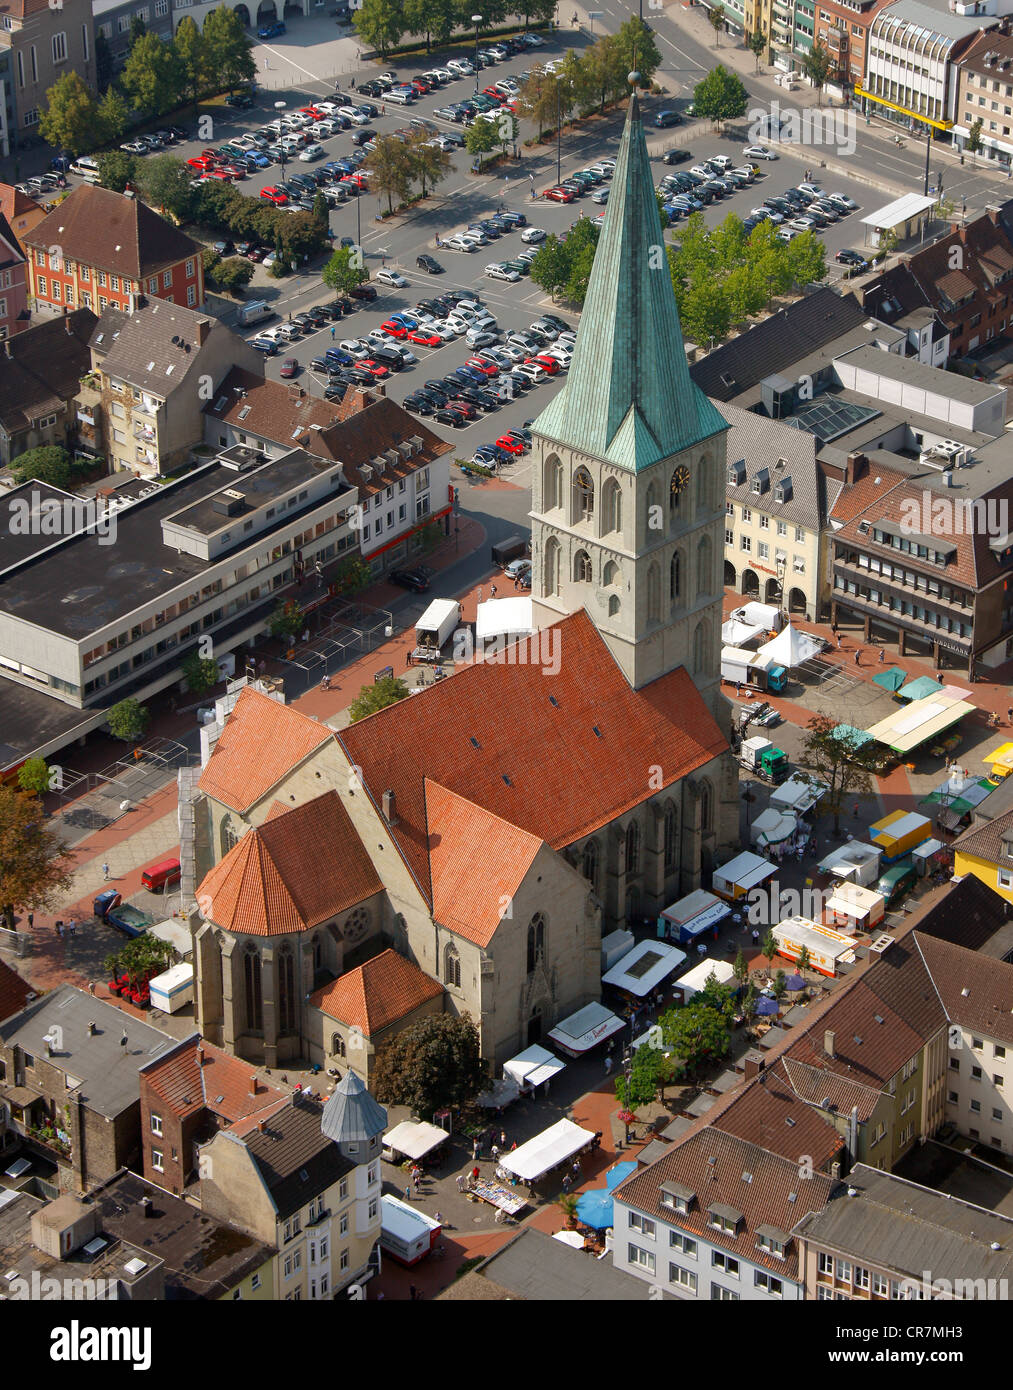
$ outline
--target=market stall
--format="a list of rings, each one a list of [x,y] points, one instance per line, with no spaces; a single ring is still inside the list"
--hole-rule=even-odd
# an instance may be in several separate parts
[[[819,802],[829,789],[826,784],[795,774],[784,782],[771,793],[769,806],[781,810],[790,811],[799,816],[808,812]]]
[[[476,1104],[481,1108],[501,1111],[516,1100],[521,1094],[520,1086],[514,1078],[505,1076],[493,1082],[491,1086],[476,1098]]]
[[[869,835],[881,852],[883,865],[887,865],[905,856],[917,845],[931,836],[931,820],[914,812],[896,810],[869,827]]]
[[[516,1149],[500,1156],[499,1167],[519,1180],[532,1184],[556,1167],[571,1160],[579,1153],[589,1148],[595,1139],[595,1133],[583,1128],[564,1118]]]
[[[825,905],[824,912],[829,925],[849,927],[856,931],[867,933],[885,917],[885,900],[882,894],[854,883],[842,883],[836,889]]]
[[[937,687],[935,693],[913,701],[905,707],[899,708],[867,730],[868,734],[898,755],[905,755],[931,741],[940,739],[968,714],[975,711],[976,706],[963,698],[966,692],[951,686]]]
[[[508,640],[533,635],[538,629],[532,617],[533,600],[529,597],[511,596],[486,601],[477,605],[475,637],[477,646],[500,639]]]
[[[764,658],[768,658],[789,670],[798,667],[821,652],[824,647],[823,639],[812,636],[796,628],[789,622],[776,636],[758,649],[758,654]]]
[[[601,945],[601,968],[603,974],[609,970],[631,950],[636,942],[633,932],[621,928],[603,937]]]
[[[918,804],[934,808],[937,822],[948,830],[956,831],[972,813],[996,788],[996,783],[987,777],[975,778],[961,770],[957,769]]]
[[[817,865],[819,872],[866,887],[876,882],[880,872],[881,852],[878,848],[860,841],[853,840],[824,857]]]
[[[442,1229],[440,1223],[428,1215],[416,1205],[411,1205],[388,1193],[381,1197],[381,1226],[380,1243],[382,1250],[398,1263],[408,1267],[414,1266],[432,1250]]]
[[[935,695],[939,689],[939,683],[930,676],[921,676],[907,682],[897,691],[898,698],[906,702],[922,699]]]
[[[564,1020],[549,1032],[548,1039],[570,1057],[579,1057],[595,1046],[622,1030],[625,1022],[600,1003],[591,1003]]]
[[[389,1162],[400,1162],[406,1159],[421,1161],[447,1141],[448,1135],[444,1129],[430,1123],[421,1121],[403,1121],[387,1132],[382,1140],[382,1157]]]
[[[989,768],[988,776],[992,782],[997,784],[1002,781],[1013,772],[1013,742],[1005,742],[992,752],[985,755],[982,760]]]
[[[712,891],[720,897],[733,902],[743,899],[752,889],[758,887],[775,875],[777,868],[767,860],[749,851],[745,851],[723,866],[714,870],[712,877]]]
[[[882,688],[894,694],[900,691],[907,681],[907,673],[898,666],[894,666],[873,675],[873,683]]]
[[[773,807],[769,807],[753,821],[750,830],[750,840],[753,845],[762,848],[789,842],[798,830],[798,822],[796,816],[791,811],[782,811]]]
[[[545,1049],[537,1045],[533,1045],[516,1057],[505,1063],[503,1069],[505,1079],[509,1079],[516,1083],[522,1093],[526,1093],[548,1082],[565,1068],[566,1064]]]
[[[729,984],[735,979],[733,966],[728,961],[714,960],[704,960],[674,982],[674,992],[681,993],[683,1004],[704,988],[712,976],[719,984]]]
[[[722,645],[726,647],[745,648],[760,638],[768,636],[769,628],[736,619],[730,617],[721,627]]]
[[[472,1183],[468,1190],[470,1194],[494,1206],[509,1216],[517,1216],[527,1205],[527,1201],[522,1197],[517,1196],[510,1188],[480,1177]]]
[[[939,840],[934,838],[921,842],[911,853],[911,860],[919,877],[924,877],[935,870],[944,868],[949,869],[951,865],[951,852],[948,846]]]
[[[808,967],[829,977],[835,977],[839,965],[855,963],[854,939],[804,917],[791,917],[770,928],[778,946],[778,955],[795,962],[799,959],[803,946],[808,950]]]
[[[602,984],[613,986],[639,999],[649,994],[674,971],[682,966],[687,960],[686,954],[672,946],[658,941],[647,940],[642,942],[620,960],[615,966],[602,976]]]
[[[714,894],[703,889],[697,889],[664,910],[658,917],[658,937],[666,935],[682,944],[692,944],[701,936],[712,931],[732,913],[728,904]]]

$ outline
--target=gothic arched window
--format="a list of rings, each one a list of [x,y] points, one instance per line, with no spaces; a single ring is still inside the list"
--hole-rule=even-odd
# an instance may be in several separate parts
[[[297,999],[295,983],[295,960],[291,948],[287,946],[280,952],[278,963],[278,1009],[279,1033],[290,1033],[296,1031],[297,1021]]]
[[[681,553],[677,551],[672,557],[670,568],[670,599],[674,604],[682,600],[682,564]]]
[[[694,674],[701,673],[705,670],[707,661],[708,631],[706,619],[698,623],[694,631],[692,649],[692,669]]]
[[[558,595],[559,589],[560,555],[560,545],[556,537],[549,537],[545,545],[542,584],[543,596],[548,597]]]
[[[239,836],[231,816],[226,815],[221,824],[220,831],[220,837],[221,853],[223,858],[238,842]]]
[[[666,807],[664,817],[664,866],[667,871],[675,868],[677,864],[678,852],[678,815],[674,805],[670,802]]]
[[[338,1033],[332,1034],[331,1049],[332,1056],[339,1057],[346,1057],[346,1047],[343,1037]]]
[[[528,927],[527,942],[527,973],[531,974],[538,964],[543,963],[545,948],[545,933],[546,919],[543,913],[539,912],[534,914]]]
[[[700,802],[700,817],[702,831],[709,832],[713,827],[713,791],[710,782],[705,780],[701,783]]]
[[[712,548],[710,538],[705,535],[700,540],[697,550],[697,573],[696,584],[698,597],[712,593]]]
[[[459,954],[453,944],[448,944],[445,950],[444,963],[444,972],[445,982],[448,986],[460,988],[461,982],[461,967]]]
[[[647,618],[648,622],[659,621],[661,616],[660,581],[658,566],[652,563],[647,573]]]
[[[563,506],[564,467],[557,455],[550,455],[545,464],[543,510],[551,510]]]
[[[614,479],[609,479],[603,489],[603,529],[605,533],[622,531],[622,493],[618,481]]]
[[[626,831],[626,874],[638,872],[640,867],[640,834],[639,827],[635,821],[629,824]]]
[[[574,487],[575,523],[593,521],[594,511],[594,484],[589,472],[585,467],[581,466],[574,475]]]
[[[583,874],[596,892],[598,888],[599,850],[597,841],[589,840],[584,848],[582,868]]]
[[[586,551],[582,549],[577,551],[574,560],[574,581],[590,583],[592,579],[592,563],[590,557]]]
[[[248,1030],[256,1032],[263,1029],[261,966],[259,954],[254,946],[250,945],[246,949],[243,961],[244,989],[246,1005],[246,1025]]]
[[[602,582],[604,586],[609,586],[621,582],[621,575],[618,564],[613,560],[608,560],[603,567]]]
[[[613,617],[617,616],[620,612],[621,604],[619,597],[615,595],[611,595],[608,600],[608,616]]]

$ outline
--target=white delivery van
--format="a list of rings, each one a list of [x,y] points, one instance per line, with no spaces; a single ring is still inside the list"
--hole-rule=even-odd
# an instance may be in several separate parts
[[[171,1014],[193,1002],[194,969],[191,963],[180,963],[150,980],[149,985],[151,1007]]]

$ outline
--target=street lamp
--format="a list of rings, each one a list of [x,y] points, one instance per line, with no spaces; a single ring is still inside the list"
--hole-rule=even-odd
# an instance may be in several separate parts
[[[475,46],[475,56],[474,60],[475,68],[475,93],[477,94],[479,90],[479,28],[483,20],[483,16],[479,14],[472,14],[471,21],[475,26],[476,33]]]
[[[554,79],[557,97],[557,187],[561,182],[561,95],[559,79],[558,75],[554,75]]]

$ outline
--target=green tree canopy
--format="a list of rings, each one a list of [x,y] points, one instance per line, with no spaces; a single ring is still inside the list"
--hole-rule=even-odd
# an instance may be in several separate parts
[[[376,682],[363,686],[350,707],[351,722],[356,722],[409,696],[410,692],[409,687],[401,678],[388,676]]]
[[[748,47],[753,54],[755,59],[755,72],[758,73],[760,64],[760,59],[768,47],[768,40],[765,34],[760,31],[756,31],[750,35],[748,42]]]
[[[495,123],[477,119],[467,130],[465,136],[465,146],[468,152],[475,156],[481,156],[491,152],[497,148],[499,143]]]
[[[421,130],[409,137],[406,147],[410,162],[413,182],[419,183],[422,196],[426,197],[453,169],[453,162],[449,154],[438,147],[430,144],[428,131]]]
[[[322,281],[337,295],[343,294],[368,279],[369,273],[363,264],[361,250],[355,247],[340,247],[335,249],[321,272]]]
[[[810,80],[817,91],[818,98],[821,102],[822,90],[835,66],[835,61],[823,41],[817,38],[809,50],[802,58],[802,67],[804,75]]]
[[[116,738],[131,742],[142,736],[147,729],[150,722],[150,710],[134,697],[128,697],[120,701],[109,710],[107,720],[111,734]]]
[[[77,72],[72,70],[64,72],[57,81],[46,93],[46,107],[39,117],[39,130],[44,140],[53,147],[77,155],[94,147],[98,133],[97,107],[94,98]]]
[[[175,107],[183,90],[180,61],[173,47],[165,43],[156,34],[144,33],[133,43],[121,76],[122,84],[131,97],[135,109],[149,116],[158,115]]]
[[[823,809],[834,814],[835,831],[839,831],[841,808],[846,797],[871,795],[872,789],[871,775],[876,762],[871,742],[855,749],[850,743],[834,736],[840,722],[827,715],[814,715],[808,722],[799,761],[802,766],[797,776],[813,785],[821,784],[827,788],[822,801]]]
[[[195,119],[198,112],[199,96],[209,82],[209,73],[207,63],[207,46],[199,28],[190,15],[185,15],[178,23],[172,45],[177,60],[180,94],[191,101]]]
[[[361,167],[370,174],[370,190],[387,199],[388,212],[392,211],[395,198],[401,204],[410,198],[414,172],[410,153],[406,145],[395,136],[376,136],[375,148],[368,153]]]
[[[193,218],[197,205],[196,191],[192,186],[193,173],[184,162],[169,153],[146,158],[137,169],[136,178],[145,200],[153,207],[181,223]]]
[[[7,785],[0,785],[0,908],[9,929],[13,930],[15,908],[48,912],[54,907],[57,897],[71,887],[73,866],[56,835],[44,824],[37,799]]]
[[[658,1048],[645,1043],[633,1051],[629,1079],[621,1072],[615,1079],[615,1092],[621,1107],[631,1111],[640,1106],[649,1104],[658,1098],[658,1093],[676,1076],[677,1062]]]
[[[249,284],[254,274],[254,264],[243,257],[235,256],[219,261],[213,272],[215,283],[223,292],[231,294]]]
[[[616,35],[626,72],[636,71],[641,74],[642,82],[645,87],[651,84],[657,71],[661,67],[662,56],[653,32],[649,25],[635,14],[621,25]]]
[[[380,1103],[407,1105],[422,1118],[431,1119],[436,1112],[445,1108],[459,1108],[472,1102],[487,1083],[487,1067],[481,1056],[478,1031],[469,1015],[436,1014],[424,1019],[405,1030],[378,1053],[372,1086]]]
[[[98,154],[97,159],[102,185],[120,194],[128,187],[133,187],[138,165],[136,157],[121,150],[116,149]]]
[[[711,1001],[697,994],[687,1005],[669,1010],[660,1019],[666,1048],[673,1057],[681,1060],[690,1074],[695,1075],[704,1067],[725,1057],[730,1049],[730,1019]]]
[[[129,114],[127,105],[121,93],[113,86],[108,86],[98,104],[96,119],[97,132],[92,147],[99,143],[114,144],[121,140],[129,124]]]
[[[269,628],[272,635],[293,637],[305,630],[306,618],[303,608],[295,599],[280,602],[269,620]]]
[[[206,16],[201,30],[206,71],[216,75],[216,80],[231,93],[239,86],[255,81],[257,70],[252,51],[253,41],[246,32],[236,11],[220,4]]]
[[[18,784],[22,790],[42,795],[50,790],[50,770],[44,758],[40,757],[30,757],[18,770]]]
[[[218,664],[212,657],[201,657],[197,651],[192,651],[181,663],[181,671],[185,678],[190,692],[200,697],[219,683],[221,678]]]
[[[562,240],[550,235],[541,245],[531,263],[531,280],[552,294],[562,292],[567,300],[579,306],[583,306],[600,231],[599,224],[589,217],[578,220]]]
[[[16,456],[11,462],[10,471],[16,482],[20,484],[34,480],[56,487],[66,489],[72,480],[72,469],[70,457],[66,449],[61,446],[52,445],[35,448]]]
[[[693,95],[695,117],[718,121],[737,120],[745,114],[748,100],[747,92],[740,78],[719,64],[695,87]]]
[[[170,943],[145,932],[131,940],[119,950],[108,955],[104,961],[104,967],[109,977],[116,979],[126,974],[132,982],[147,980],[160,973],[175,961],[176,951]]]
[[[362,0],[361,6],[353,11],[353,21],[356,31],[366,44],[376,49],[383,59],[389,50],[398,44],[406,30],[406,19],[401,0]]]

